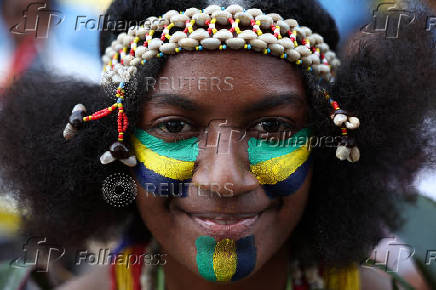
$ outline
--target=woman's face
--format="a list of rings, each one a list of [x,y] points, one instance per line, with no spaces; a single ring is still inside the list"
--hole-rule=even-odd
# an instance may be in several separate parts
[[[139,187],[137,206],[146,225],[172,260],[208,280],[215,281],[235,281],[249,276],[265,265],[284,244],[299,221],[305,207],[311,179],[311,168],[309,155],[303,146],[290,145],[288,137],[299,135],[306,136],[304,130],[308,113],[308,106],[301,76],[293,64],[278,58],[240,51],[182,53],[169,58],[158,80],[147,79],[151,98],[143,105],[142,117],[137,127],[135,150],[141,165],[133,171]]]

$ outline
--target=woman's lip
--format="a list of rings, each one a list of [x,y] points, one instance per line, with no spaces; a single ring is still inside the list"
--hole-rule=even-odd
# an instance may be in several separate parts
[[[249,217],[237,217],[234,215],[228,215],[216,217],[215,218],[200,216],[196,216],[190,215],[191,219],[197,224],[209,235],[214,236],[218,238],[232,238],[236,239],[242,237],[243,235],[251,230],[259,218],[261,214],[256,214]]]

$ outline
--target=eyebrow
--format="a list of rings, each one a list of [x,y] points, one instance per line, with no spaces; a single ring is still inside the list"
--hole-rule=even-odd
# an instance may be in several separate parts
[[[299,107],[305,103],[305,99],[297,93],[291,92],[287,93],[275,95],[268,95],[259,101],[256,102],[247,107],[244,111],[246,113],[252,113],[258,111],[264,111],[288,104],[293,104]]]
[[[172,94],[157,93],[157,94],[152,95],[150,102],[151,102],[156,105],[165,106],[169,105],[181,108],[182,109],[188,111],[196,111],[200,109],[200,107],[192,101],[181,96],[180,95]]]

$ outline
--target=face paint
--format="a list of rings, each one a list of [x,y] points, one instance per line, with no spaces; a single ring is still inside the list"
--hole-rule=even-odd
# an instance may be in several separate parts
[[[310,130],[306,128],[301,130],[291,137],[286,140],[274,144],[266,140],[259,140],[251,137],[248,142],[248,152],[250,164],[250,170],[256,177],[263,186],[268,196],[273,197],[290,195],[297,191],[303,183],[308,173],[310,165],[310,152],[307,145],[310,134]]]
[[[211,236],[199,236],[196,241],[197,255],[196,257],[198,270],[200,275],[207,280],[212,281],[218,281],[222,282],[235,281],[239,280],[249,275],[255,267],[256,259],[256,250],[253,235],[239,239],[236,241],[229,239],[224,239],[218,242]]]
[[[163,195],[186,196],[190,181],[192,177],[194,165],[198,155],[198,138],[192,138],[174,142],[166,142],[145,132],[146,131],[137,128],[131,140],[138,163],[134,170],[138,181],[145,190],[154,194]]]

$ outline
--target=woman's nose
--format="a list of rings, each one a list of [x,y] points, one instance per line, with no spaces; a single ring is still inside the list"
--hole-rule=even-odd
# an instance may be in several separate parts
[[[247,143],[244,139],[241,132],[227,128],[213,128],[208,130],[207,134],[200,141],[200,150],[192,182],[203,191],[210,191],[218,194],[218,196],[229,197],[240,195],[252,191],[257,188],[259,184],[255,176],[249,170],[249,165],[247,147]]]

